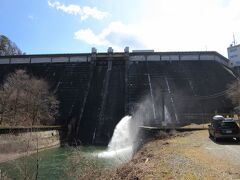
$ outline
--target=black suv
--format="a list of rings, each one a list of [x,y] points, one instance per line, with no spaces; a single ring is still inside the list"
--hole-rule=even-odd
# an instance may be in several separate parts
[[[232,119],[231,118],[227,118],[223,120],[213,120],[209,126],[208,130],[209,132],[209,137],[214,139],[216,141],[220,139],[221,138],[236,138],[239,142],[240,140],[240,131],[239,127],[236,122]]]

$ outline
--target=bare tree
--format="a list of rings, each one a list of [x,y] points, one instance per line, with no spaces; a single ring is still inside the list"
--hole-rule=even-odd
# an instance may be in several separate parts
[[[231,101],[234,102],[232,103],[236,105],[235,110],[237,110],[239,113],[240,109],[240,80],[237,80],[235,81],[229,85],[227,92],[227,95],[230,100],[231,98]]]
[[[53,124],[56,116],[58,112],[58,105],[59,103],[56,98],[53,94],[49,92],[49,87],[46,81],[42,79],[38,79],[31,77],[23,70],[16,70],[15,72],[8,75],[4,83],[0,88],[0,124],[4,124],[12,126],[21,125],[25,125],[29,126],[43,124],[41,125],[46,125]]]

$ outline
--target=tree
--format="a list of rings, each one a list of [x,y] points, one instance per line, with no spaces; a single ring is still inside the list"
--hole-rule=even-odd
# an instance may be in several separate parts
[[[39,125],[46,125],[53,124],[56,116],[58,112],[58,106],[59,102],[53,94],[49,92],[49,87],[46,81],[42,79],[38,79],[34,77],[30,77],[24,70],[16,70],[15,72],[8,75],[4,83],[0,88],[0,124],[3,124],[13,126],[22,125],[26,126]]]
[[[14,42],[12,42],[9,38],[5,36],[0,34],[0,56],[13,55],[21,55],[22,53],[21,51]]]
[[[237,110],[239,113],[240,109],[240,80],[237,80],[235,81],[229,85],[227,92],[227,96],[233,103],[234,104],[236,105],[235,110]]]

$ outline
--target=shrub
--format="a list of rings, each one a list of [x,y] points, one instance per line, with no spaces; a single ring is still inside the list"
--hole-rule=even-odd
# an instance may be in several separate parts
[[[34,77],[30,77],[24,70],[16,70],[15,72],[8,75],[4,83],[0,88],[0,125],[17,126],[22,125],[20,126],[24,126],[41,125],[39,124],[46,125],[53,124],[56,116],[58,112],[58,105],[59,103],[53,94],[49,92],[49,87],[46,81],[42,79],[38,79]]]

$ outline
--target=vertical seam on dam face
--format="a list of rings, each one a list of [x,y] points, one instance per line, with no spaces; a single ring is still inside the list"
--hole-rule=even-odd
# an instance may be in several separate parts
[[[91,86],[89,90],[88,96],[87,99],[86,106],[85,106],[81,122],[79,126],[79,135],[78,137],[82,143],[92,144],[93,137],[96,126],[99,119],[100,110],[102,101],[102,94],[104,83],[103,81],[106,74],[106,66],[103,61],[103,64],[97,64],[96,62],[93,70],[93,74]]]
[[[104,113],[106,106],[106,102],[108,94],[109,88],[109,80],[111,75],[112,69],[112,60],[108,60],[108,67],[104,80],[104,82],[102,94],[102,99],[101,108],[99,116],[99,120],[97,122],[96,126],[94,130],[94,134],[93,136],[92,143],[96,143],[100,144],[102,142],[99,139],[99,133],[101,132],[98,132],[103,130],[102,128],[104,121]],[[97,135],[97,139],[95,142],[95,138]],[[114,99],[113,100],[114,102]]]
[[[82,118],[86,103],[89,92],[91,86],[93,74],[93,68],[94,68],[92,64],[90,64],[90,76],[89,81],[87,86],[87,90],[85,92],[84,99],[82,104],[83,104],[81,109],[80,112],[79,120],[76,124],[76,130],[75,137],[73,138],[79,137],[79,131],[80,125]],[[78,141],[77,139],[73,141]]]
[[[177,123],[176,125],[183,125],[187,123],[201,123],[203,119],[208,119],[217,109],[221,114],[230,110],[233,106],[223,95],[205,99],[195,97],[209,96],[226,90],[227,84],[236,79],[227,69],[217,62],[208,60],[200,61],[164,61],[164,55],[160,56],[161,61],[149,60],[145,56],[145,62],[137,55],[133,57],[124,55],[117,57],[110,57],[108,54],[103,56],[96,56],[96,59],[86,62],[50,63],[28,64],[0,64],[0,80],[2,83],[5,76],[16,69],[22,68],[32,75],[37,77],[46,79],[51,86],[51,90],[59,96],[60,104],[60,113],[57,122],[59,122],[64,126],[63,137],[71,144],[89,144],[106,145],[111,138],[115,126],[119,121],[123,117],[129,113],[133,113],[142,103],[144,98],[150,98],[153,106],[149,106],[147,110],[151,116],[155,117],[158,121],[161,119],[162,106],[161,89],[169,89],[171,92],[164,95],[168,118]],[[176,113],[178,121],[173,117]],[[152,110],[155,109],[155,116]],[[151,125],[151,120],[148,124]]]
[[[176,124],[179,123],[178,118],[177,111],[175,106],[174,97],[173,98],[172,94],[168,80],[165,76],[164,79],[167,86],[167,90],[170,97],[170,103],[172,107],[174,115],[173,114],[174,120],[172,120],[170,121],[173,122],[175,121]]]
[[[153,116],[155,122],[156,120],[157,116],[156,118],[156,112],[154,98],[152,86],[151,82],[151,78],[149,72],[148,61],[146,56],[145,58],[146,64],[146,68],[148,80],[149,88],[151,99],[152,104]]]
[[[153,114],[153,118],[156,119],[156,113],[154,100],[152,87],[151,82],[150,76],[151,75],[147,74],[148,78],[149,87],[151,98],[152,104]]]
[[[129,113],[130,112],[129,108],[128,95],[128,75],[129,61],[129,57],[125,57],[125,74],[124,72],[125,76],[124,80],[125,86],[124,85],[125,99],[125,103],[124,107],[125,115]]]

